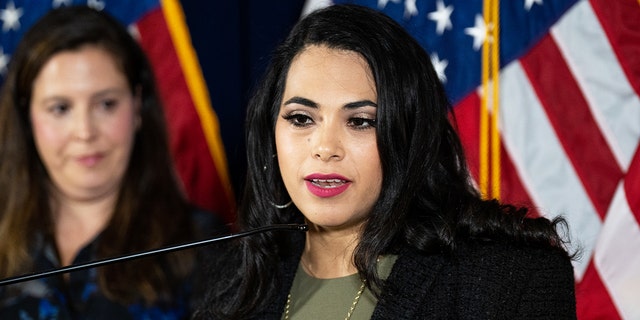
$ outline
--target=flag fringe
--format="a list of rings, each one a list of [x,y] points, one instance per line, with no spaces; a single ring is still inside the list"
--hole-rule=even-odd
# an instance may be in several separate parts
[[[235,212],[235,202],[233,192],[228,173],[228,168],[223,144],[219,135],[219,121],[211,106],[209,96],[197,57],[191,45],[191,41],[185,21],[182,8],[178,0],[161,0],[163,13],[167,22],[172,40],[176,48],[178,58],[185,75],[185,79],[195,106],[196,112],[198,113],[203,131],[215,166],[231,208]]]

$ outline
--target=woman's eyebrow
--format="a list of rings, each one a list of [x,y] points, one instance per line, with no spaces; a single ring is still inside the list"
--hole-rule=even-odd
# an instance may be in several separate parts
[[[308,99],[297,96],[291,98],[284,102],[284,105],[293,104],[298,104],[309,107],[314,108],[318,108],[318,104],[315,102]],[[370,100],[359,100],[361,101],[356,101],[348,103],[343,106],[344,109],[355,109],[363,107],[369,106],[377,108],[377,104]]]
[[[377,104],[374,102],[370,100],[361,100],[359,101],[351,102],[346,104],[343,108],[346,109],[355,109],[369,106],[377,108]]]
[[[291,98],[284,102],[284,105],[293,104],[298,104],[309,107],[314,108],[318,108],[318,104],[308,99],[296,96]]]

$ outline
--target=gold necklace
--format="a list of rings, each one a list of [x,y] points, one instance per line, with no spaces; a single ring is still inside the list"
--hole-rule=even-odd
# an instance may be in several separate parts
[[[357,304],[366,287],[366,280],[363,279],[360,287],[355,297],[345,318],[345,320],[349,320],[350,319]],[[291,293],[289,293],[287,297],[287,300],[285,308],[284,316],[284,320],[289,320],[290,309],[291,299]]]

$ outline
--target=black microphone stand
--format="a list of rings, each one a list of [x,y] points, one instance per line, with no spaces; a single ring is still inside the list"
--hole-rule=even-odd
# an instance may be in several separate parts
[[[301,231],[303,232],[308,230],[308,226],[304,224],[276,224],[257,228],[240,233],[193,242],[157,249],[111,258],[104,259],[86,263],[68,266],[54,269],[47,271],[7,278],[0,280],[0,286],[8,285],[12,284],[46,277],[58,274],[82,270],[101,266],[113,263],[121,262],[165,253],[207,245],[215,242],[239,238],[259,233],[276,230],[293,231]]]

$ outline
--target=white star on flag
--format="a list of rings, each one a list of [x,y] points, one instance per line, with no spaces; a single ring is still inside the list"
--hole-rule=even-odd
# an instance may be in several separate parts
[[[53,8],[57,8],[63,6],[70,6],[72,5],[72,1],[70,0],[53,0],[52,5]]]
[[[385,8],[388,2],[391,1],[395,3],[399,3],[401,1],[399,0],[378,0],[378,7],[382,9],[383,8]]]
[[[534,3],[539,5],[542,6],[543,4],[543,0],[525,0],[525,2],[524,6],[527,11],[529,11],[533,5]]]
[[[452,25],[450,17],[453,11],[453,5],[445,6],[442,0],[438,0],[436,4],[437,10],[432,12],[428,13],[428,18],[436,22],[436,31],[439,35],[443,34],[445,30],[452,30]]]
[[[431,53],[431,61],[438,76],[440,80],[443,84],[447,82],[447,78],[446,75],[445,70],[448,65],[448,60],[445,59],[441,60],[440,59],[437,53],[433,53],[432,55]]]
[[[417,15],[418,13],[417,7],[416,4],[416,0],[405,0],[405,8],[404,17],[407,18],[407,19]]]
[[[477,51],[481,47],[485,40],[487,36],[487,27],[483,18],[481,14],[477,14],[475,18],[475,27],[465,28],[465,34],[472,36],[474,38],[473,43],[473,49]]]
[[[7,4],[6,9],[1,10],[0,14],[0,18],[3,22],[3,32],[6,32],[10,30],[15,30],[17,31],[20,27],[20,23],[19,19],[23,14],[23,8],[16,8],[14,2],[12,1]]]
[[[105,8],[105,2],[101,0],[88,0],[87,3],[88,6],[96,10],[101,11]]]

